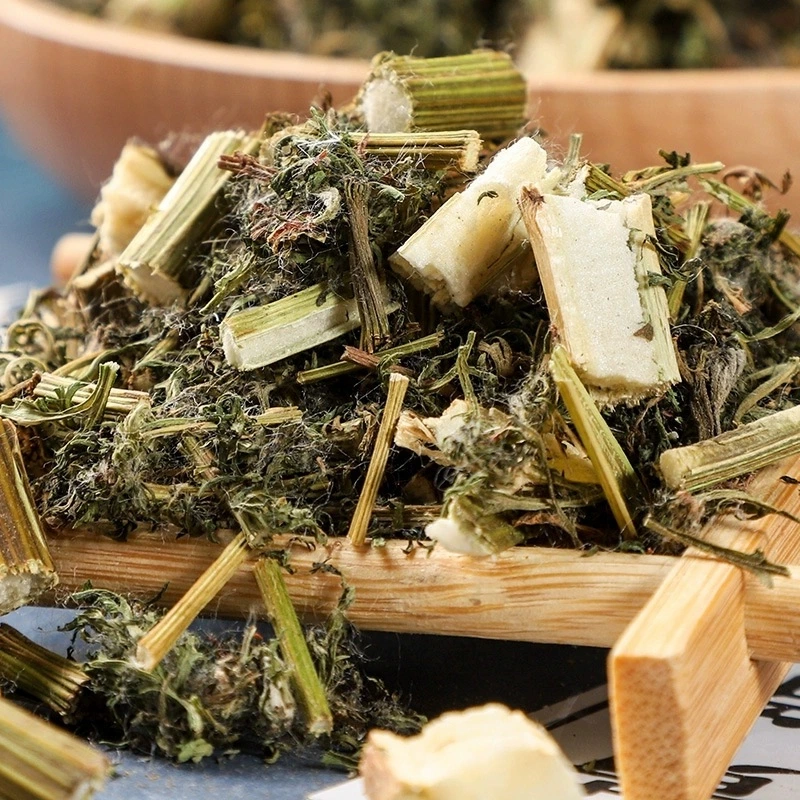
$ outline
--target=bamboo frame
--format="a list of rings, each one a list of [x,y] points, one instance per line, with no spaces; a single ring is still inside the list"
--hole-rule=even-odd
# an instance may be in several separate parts
[[[609,661],[612,717],[617,768],[626,800],[699,800],[711,796],[736,750],[787,672],[790,664],[763,660],[752,649],[746,633],[756,620],[747,612],[748,594],[741,569],[699,556],[690,550],[670,571],[669,575],[613,648]],[[759,547],[771,561],[796,563],[800,558],[800,525],[783,517],[771,516],[767,520],[741,522],[725,516],[706,527],[703,537],[721,545],[749,551]],[[797,515],[800,502],[796,486],[780,481],[782,475],[800,472],[800,459],[795,458],[764,469],[753,480],[749,489],[758,498]],[[786,651],[781,658],[797,661],[797,655]],[[772,617],[785,624],[789,617]]]

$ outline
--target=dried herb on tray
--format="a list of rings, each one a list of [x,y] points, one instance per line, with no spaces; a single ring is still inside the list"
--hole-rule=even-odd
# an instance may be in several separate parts
[[[306,122],[271,114],[261,131],[211,135],[177,176],[164,152],[129,143],[93,215],[99,231],[92,254],[64,291],[37,291],[7,333],[2,374],[4,429],[16,429],[21,455],[6,466],[24,464],[38,512],[49,527],[91,526],[122,539],[140,525],[214,538],[222,529],[233,529],[217,560],[165,617],[104,592],[82,595],[92,603],[75,624],[104,649],[86,667],[95,687],[104,687],[132,742],[144,712],[116,702],[126,695],[146,696],[179,661],[203,650],[186,627],[253,550],[278,559],[256,569],[277,629],[293,639],[287,651],[251,638],[231,651],[212,646],[211,657],[242,669],[254,660],[274,666],[270,687],[252,683],[254,698],[290,685],[290,672],[315,736],[365,713],[356,701],[326,709],[315,681],[343,668],[333,654],[352,652],[337,624],[303,647],[281,583],[281,568],[292,570],[291,550],[279,551],[272,538],[285,533],[310,547],[340,536],[344,546],[379,548],[390,537],[480,556],[523,544],[672,553],[695,538],[705,518],[725,507],[745,513],[770,513],[746,492],[745,475],[800,448],[784,427],[797,405],[800,240],[788,230],[786,214],[770,215],[759,202],[769,183],[759,173],[691,162],[689,156],[663,151],[663,164],[618,177],[580,157],[578,136],[562,163],[525,132],[505,147],[486,136],[479,164],[475,131],[420,132],[412,114],[407,133],[366,132],[359,103],[346,110],[314,108]],[[169,697],[186,711],[185,726],[162,733],[161,749],[179,758],[197,758],[238,740],[227,719],[201,723],[183,695]],[[485,87],[474,67],[507,70],[508,57],[484,52],[447,62],[464,69],[474,101]],[[764,575],[783,571],[756,555],[711,551]],[[508,120],[520,114],[525,92],[507,94]],[[736,458],[716,465],[714,453],[733,440]],[[202,676],[185,672],[193,696],[203,697]],[[403,59],[422,74],[438,65]],[[375,74],[383,74],[392,56],[380,57]],[[318,677],[299,678],[310,662]],[[275,718],[263,722],[280,739]]]

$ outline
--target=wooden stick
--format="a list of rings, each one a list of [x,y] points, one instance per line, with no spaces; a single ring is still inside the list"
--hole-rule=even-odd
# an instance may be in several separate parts
[[[661,584],[678,560],[664,556],[606,553],[584,556],[574,551],[531,547],[511,549],[491,558],[475,558],[454,554],[440,548],[407,550],[407,542],[389,540],[383,548],[353,548],[340,538],[310,550],[287,537],[274,537],[275,548],[289,548],[293,573],[284,577],[297,613],[307,621],[322,619],[334,610],[341,594],[341,579],[314,566],[323,562],[339,570],[355,591],[355,601],[348,611],[349,619],[361,629],[610,647]],[[135,532],[123,543],[86,529],[60,533],[51,539],[51,551],[60,574],[62,591],[75,591],[90,579],[95,587],[151,597],[167,586],[158,602],[168,607],[176,603],[219,555],[222,545],[199,539]],[[752,576],[745,577],[747,644],[763,659],[800,660],[800,569],[796,567],[789,578],[776,577],[770,589]],[[204,612],[226,617],[265,616],[253,572],[252,554]]]
[[[752,628],[771,619],[769,636],[775,636],[776,622],[788,623],[787,611],[771,610],[767,618],[747,607],[752,598],[751,587],[738,568],[687,552],[615,645],[609,663],[616,762],[626,800],[703,800],[711,795],[739,745],[784,676],[789,664],[751,660],[751,654],[773,658],[780,649],[770,645],[763,654],[747,640]],[[783,517],[771,516],[763,520],[743,522],[729,516],[718,519],[705,528],[704,537],[724,546],[750,551],[759,546],[770,560],[785,563],[800,560],[800,525]],[[800,473],[800,459],[792,459],[762,471],[753,480],[749,490],[757,497],[794,514],[800,511],[800,499],[795,486],[780,481],[781,475]],[[780,658],[795,660],[796,654],[780,652]]]

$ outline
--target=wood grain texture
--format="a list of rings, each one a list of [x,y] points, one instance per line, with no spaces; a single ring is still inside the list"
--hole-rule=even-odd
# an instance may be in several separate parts
[[[342,585],[335,575],[314,569],[323,562],[338,569],[355,589],[355,601],[347,616],[362,629],[610,647],[660,586],[678,560],[670,557],[604,553],[586,557],[572,551],[546,548],[516,548],[486,559],[455,555],[439,547],[431,552],[417,547],[406,553],[405,542],[389,541],[384,548],[354,548],[342,539],[310,550],[281,537],[275,544],[289,547],[294,574],[286,576],[287,587],[300,614],[308,620],[324,618],[336,607]],[[176,602],[219,554],[223,546],[204,540],[138,533],[123,543],[86,531],[64,532],[51,538],[51,548],[61,580],[60,593],[75,590],[88,580],[98,587],[147,596],[155,595],[167,584],[161,603],[168,607]],[[762,658],[800,660],[800,569],[795,569],[791,578],[776,578],[771,589],[749,576],[745,580],[746,625],[748,648]],[[248,560],[205,612],[240,619],[251,613],[264,616],[252,571],[254,562]],[[704,558],[698,565],[705,570],[709,563]]]
[[[616,762],[626,800],[703,800],[711,795],[735,752],[788,669],[789,664],[752,660],[746,636],[746,624],[757,620],[746,613],[747,585],[741,570],[688,551],[614,646],[608,662]],[[706,527],[704,537],[720,544],[749,551],[759,546],[773,562],[794,563],[800,560],[800,524],[775,515],[758,521],[741,522],[727,516]],[[751,493],[795,514],[800,510],[798,488],[781,481],[780,476],[800,474],[800,461],[792,459],[762,471],[751,481]],[[763,621],[760,610],[755,617]]]
[[[153,141],[172,132],[204,133],[231,125],[258,126],[267,111],[282,110],[303,114],[322,85],[329,89],[336,103],[348,102],[369,70],[364,61],[313,57],[202,42],[168,35],[126,29],[66,12],[42,0],[2,0],[0,7],[0,96],[7,124],[37,160],[81,194],[92,196],[106,177],[123,143],[134,134]],[[564,151],[570,133],[584,133],[584,153],[594,161],[609,162],[617,172],[657,163],[659,148],[689,151],[695,160],[759,166],[778,183],[786,168],[800,174],[800,70],[786,69],[634,72],[621,71],[529,77],[530,116],[550,135],[555,152]],[[800,217],[800,186],[773,200],[773,207],[786,207]]]

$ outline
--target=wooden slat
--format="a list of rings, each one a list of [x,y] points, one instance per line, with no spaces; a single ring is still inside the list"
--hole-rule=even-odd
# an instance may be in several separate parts
[[[746,583],[741,570],[689,552],[682,558],[616,644],[609,659],[609,674],[617,768],[626,800],[703,800],[711,795],[739,745],[790,666],[779,662],[751,661],[746,635]],[[728,516],[709,525],[702,535],[720,544],[744,550],[760,547],[772,561],[790,563],[800,561],[800,524],[773,515],[763,520],[742,522]],[[749,491],[768,502],[797,514],[800,510],[798,487],[780,481],[782,474],[800,475],[800,460],[793,459],[760,472],[753,480]],[[764,619],[761,611],[747,615],[750,623]]]
[[[313,570],[322,561],[341,571],[355,591],[355,602],[348,612],[353,623],[364,629],[610,647],[669,574],[677,559],[659,556],[605,553],[586,556],[571,551],[546,548],[517,548],[490,559],[474,559],[437,548],[432,552],[417,547],[406,553],[406,542],[390,541],[382,548],[353,548],[339,539],[312,551],[300,546],[291,547],[294,574],[285,576],[294,603],[304,618],[317,620],[333,611],[342,586],[336,575]],[[85,530],[59,534],[51,540],[51,551],[61,578],[60,593],[74,590],[90,579],[95,587],[147,596],[154,596],[168,583],[160,602],[167,607],[175,603],[220,553],[221,545],[204,540],[138,533],[121,543]],[[749,575],[746,579],[746,629],[749,648],[761,658],[800,660],[800,571],[797,567],[790,578],[776,578],[771,589]],[[252,612],[262,616],[260,597],[252,573],[253,563],[246,563],[206,612],[240,619]],[[286,546],[289,540],[282,536],[275,545]]]

